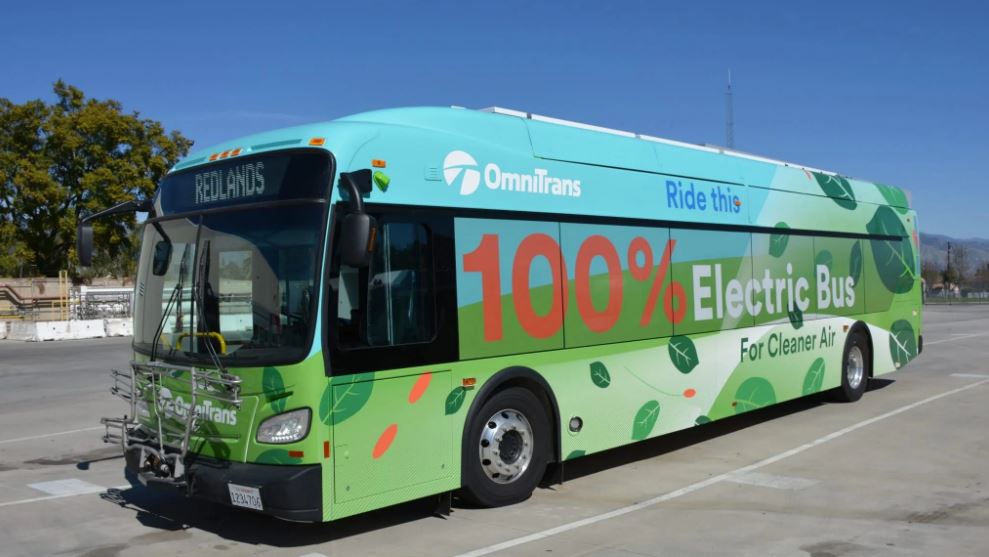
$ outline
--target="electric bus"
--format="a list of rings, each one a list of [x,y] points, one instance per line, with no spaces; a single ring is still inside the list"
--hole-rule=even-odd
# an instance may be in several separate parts
[[[106,440],[122,447],[129,477],[141,483],[290,520],[328,521],[418,498],[459,496],[487,507],[525,500],[544,476],[575,458],[818,393],[849,403],[864,395],[869,378],[894,371],[915,358],[922,346],[917,218],[903,189],[713,146],[691,144],[504,109],[406,108],[379,111],[249,136],[193,153],[172,167],[152,199],[124,203],[100,214],[147,210],[135,294],[133,362],[113,374],[113,390],[131,405],[125,418],[105,418]],[[79,259],[91,256],[93,215],[79,226]]]

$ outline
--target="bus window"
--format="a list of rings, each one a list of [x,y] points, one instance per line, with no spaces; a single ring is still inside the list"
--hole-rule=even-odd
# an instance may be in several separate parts
[[[337,309],[340,342],[352,346],[369,346],[380,347],[429,342],[435,337],[435,297],[432,273],[432,250],[429,231],[423,224],[395,222],[382,224],[370,267],[365,271],[343,266],[340,271],[339,290]],[[362,286],[367,290],[360,292]]]

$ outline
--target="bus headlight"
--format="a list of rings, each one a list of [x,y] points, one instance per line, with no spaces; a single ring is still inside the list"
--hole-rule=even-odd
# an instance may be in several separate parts
[[[259,443],[281,444],[294,442],[305,438],[309,431],[311,412],[307,407],[274,416],[263,421],[258,428],[256,438]]]

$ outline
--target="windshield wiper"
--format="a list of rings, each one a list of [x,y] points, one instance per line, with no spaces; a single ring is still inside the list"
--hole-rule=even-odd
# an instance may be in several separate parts
[[[152,342],[151,355],[150,357],[151,361],[155,361],[158,349],[160,338],[164,331],[166,321],[171,312],[177,298],[181,297],[187,269],[188,257],[190,250],[190,244],[186,244],[184,248],[179,268],[179,276],[175,286],[170,294],[168,303],[156,328],[155,335]],[[169,356],[174,351],[174,347],[170,346]],[[178,302],[181,304],[181,299]]]
[[[202,247],[202,252],[199,256],[196,277],[193,290],[194,304],[198,310],[199,322],[199,326],[203,329],[205,346],[210,357],[219,372],[226,373],[219,356],[213,346],[211,333],[209,323],[206,318],[205,305],[202,292],[208,285],[207,279],[210,262],[210,252],[211,244],[209,240],[204,240]],[[219,311],[217,307],[217,318],[219,318]],[[196,338],[195,334],[192,338]]]

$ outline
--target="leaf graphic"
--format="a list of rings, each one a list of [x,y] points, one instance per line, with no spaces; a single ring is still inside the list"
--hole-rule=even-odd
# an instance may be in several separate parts
[[[905,193],[901,189],[894,187],[878,183],[874,184],[888,204],[894,207],[896,211],[902,214],[906,214],[908,211],[909,203]]]
[[[281,393],[285,388],[283,379],[280,372],[275,367],[264,367],[262,377],[262,389],[265,394],[269,395]],[[286,396],[275,400],[271,404],[272,408],[276,413],[280,413],[284,411],[287,400]]]
[[[671,360],[676,368],[683,374],[688,374],[698,365],[699,360],[695,345],[689,337],[684,335],[672,336],[668,345],[668,350]]]
[[[703,425],[711,422],[712,421],[708,416],[704,415],[701,415],[696,418],[695,423],[697,425]]]
[[[581,457],[585,455],[587,451],[581,450],[574,450],[569,453],[564,460],[566,461]]]
[[[881,281],[888,291],[895,293],[904,293],[911,290],[915,281],[915,256],[911,243],[907,238],[907,232],[899,218],[891,208],[883,206],[878,208],[873,218],[866,226],[869,233],[894,237],[886,239],[871,239],[870,243],[874,261]]]
[[[771,405],[776,402],[776,395],[771,383],[763,377],[751,377],[743,382],[738,388],[736,392],[734,405],[736,414],[747,412]]]
[[[816,265],[823,265],[828,268],[829,271],[832,270],[833,261],[833,257],[830,251],[825,249],[820,251],[817,255],[815,259],[815,273],[816,271]]]
[[[595,361],[590,364],[590,374],[592,382],[599,388],[607,388],[611,382],[611,377],[605,365],[599,361]]]
[[[641,407],[636,414],[633,425],[632,436],[632,440],[642,440],[648,437],[655,425],[659,417],[660,405],[658,401],[654,400],[650,400]]]
[[[857,207],[857,204],[853,190],[848,180],[839,176],[813,172],[815,180],[827,196],[842,208],[853,210]]]
[[[858,283],[861,277],[863,265],[862,249],[861,244],[857,239],[853,244],[850,256],[850,275],[853,281],[853,286],[857,286]]]
[[[335,424],[340,423],[357,413],[367,402],[370,398],[374,383],[373,378],[373,373],[363,373],[355,377],[353,382],[335,386],[331,383],[324,392],[320,406],[320,418],[324,423],[329,424],[331,415]]]
[[[804,379],[802,391],[803,395],[807,395],[819,392],[823,384],[825,368],[825,362],[823,358],[819,357],[812,363],[807,372]]]
[[[793,310],[788,312],[788,316],[791,323],[794,329],[800,329],[803,325],[803,312],[799,307],[795,306]]]
[[[462,406],[466,397],[466,389],[460,386],[453,389],[446,398],[445,403],[445,414],[449,415],[456,414]]]
[[[372,459],[380,459],[388,450],[392,444],[397,434],[398,428],[397,424],[392,423],[380,435],[372,451]]]
[[[774,257],[779,258],[784,254],[789,238],[789,226],[784,222],[780,222],[775,225],[775,228],[780,230],[779,232],[775,232],[770,235],[769,254]]]
[[[916,337],[911,324],[907,321],[902,319],[896,321],[891,325],[889,337],[889,346],[892,359],[897,368],[901,367],[907,363],[917,355],[917,350]]]

